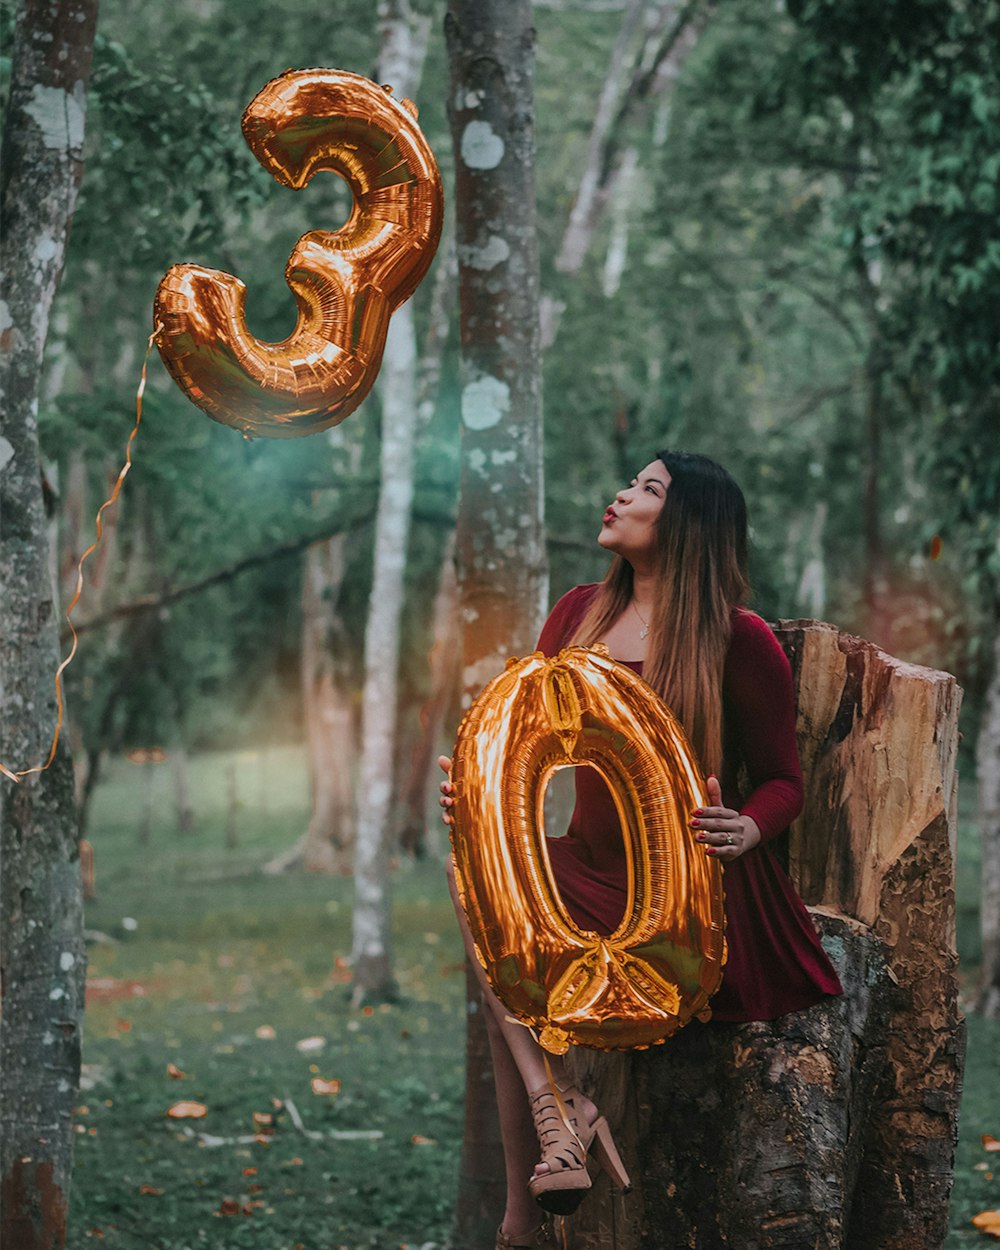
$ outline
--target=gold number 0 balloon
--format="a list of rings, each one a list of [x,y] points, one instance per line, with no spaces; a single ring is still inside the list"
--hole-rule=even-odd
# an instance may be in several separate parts
[[[641,1047],[662,1041],[695,1016],[709,1018],[708,1000],[720,985],[725,954],[721,866],[706,855],[689,828],[690,812],[707,801],[694,756],[675,717],[638,676],[599,647],[569,648],[550,660],[539,653],[514,661],[485,688],[460,725],[452,770],[455,798],[452,840],[460,893],[480,959],[498,996],[522,1022],[539,1028],[541,1045],[561,1053],[570,1042],[608,1050]],[[620,927],[608,937],[576,928],[560,901],[545,849],[543,802],[545,789],[554,771],[573,764],[598,768],[610,787],[619,810],[629,868],[628,901]]]
[[[313,231],[301,237],[288,260],[285,276],[299,306],[295,331],[281,343],[264,343],[249,332],[244,316],[246,286],[233,275],[191,264],[174,265],[162,279],[154,304],[154,323],[163,324],[158,346],[166,367],[191,400],[216,420],[253,435],[281,438],[308,435],[336,424],[357,408],[371,388],[379,369],[391,313],[412,294],[431,264],[440,235],[443,210],[441,179],[434,156],[416,121],[416,107],[409,101],[396,102],[385,88],[355,74],[326,68],[287,72],[263,87],[243,116],[243,133],[256,158],[282,185],[301,190],[319,169],[343,175],[355,197],[349,221],[338,231]]]

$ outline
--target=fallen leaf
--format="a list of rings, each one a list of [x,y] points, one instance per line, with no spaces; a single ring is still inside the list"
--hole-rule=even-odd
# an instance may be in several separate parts
[[[163,1190],[147,1184],[141,1184],[138,1191],[141,1195],[152,1196],[158,1196],[163,1194]]]
[[[419,1146],[429,1146],[437,1144],[435,1140],[418,1134],[410,1137],[411,1144]]]
[[[201,1118],[207,1115],[207,1108],[205,1104],[193,1101],[180,1101],[171,1106],[166,1113],[168,1117],[177,1119],[196,1118]]]
[[[174,1079],[183,1079],[188,1075],[176,1065],[170,1061],[167,1066],[166,1071],[168,1076]]]
[[[255,1035],[258,1039],[265,1040],[274,1040],[276,1037],[276,1030],[271,1025],[260,1025],[255,1031]]]
[[[313,1036],[302,1039],[296,1043],[296,1049],[301,1053],[311,1053],[323,1049],[326,1044],[326,1038],[321,1036]]]
[[[319,1077],[313,1077],[311,1081],[312,1092],[317,1095],[335,1095],[339,1093],[341,1088],[341,1081],[335,1078],[330,1080],[325,1080]]]
[[[257,1175],[258,1168],[254,1167],[246,1167],[242,1170],[243,1176],[253,1176]]]
[[[972,1222],[974,1226],[991,1236],[1000,1239],[1000,1209],[984,1211],[973,1217]]]
[[[993,1152],[1000,1151],[1000,1140],[990,1135],[982,1135],[981,1140],[983,1148],[989,1152]]]
[[[252,1112],[253,1122],[256,1127],[269,1126],[274,1124],[274,1117],[272,1113],[260,1112]]]
[[[235,1199],[224,1199],[217,1210],[217,1214],[225,1216],[233,1216],[240,1214],[240,1205]]]

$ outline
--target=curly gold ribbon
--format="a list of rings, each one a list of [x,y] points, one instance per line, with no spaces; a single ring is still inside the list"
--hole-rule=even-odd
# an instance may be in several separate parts
[[[161,333],[162,325],[158,323],[149,337],[136,395],[136,419],[125,448],[125,462],[119,473],[111,495],[102,503],[95,517],[96,539],[78,560],[75,592],[66,610],[65,617],[72,636],[72,643],[70,651],[57,668],[54,681],[57,701],[57,719],[47,759],[44,764],[15,772],[0,763],[0,773],[15,783],[32,774],[45,772],[51,765],[55,757],[64,717],[64,703],[62,689],[62,675],[75,656],[78,648],[78,636],[71,617],[83,591],[83,564],[99,545],[103,534],[102,513],[118,499],[125,478],[132,466],[131,449],[140,427],[142,414],[142,402],[146,384],[148,363],[152,348]]]

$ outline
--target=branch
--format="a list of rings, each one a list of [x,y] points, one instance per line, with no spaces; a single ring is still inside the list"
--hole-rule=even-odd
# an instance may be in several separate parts
[[[253,553],[195,580],[159,593],[150,593],[115,607],[75,626],[78,635],[104,627],[114,621],[159,610],[183,599],[200,593],[214,586],[230,581],[246,571],[264,564],[293,556],[315,543],[327,540],[342,533],[363,528],[374,520],[374,511],[370,510],[353,518],[330,520],[308,533],[266,550]],[[413,514],[415,521],[438,525],[454,525],[454,517],[449,513],[423,511],[416,509]],[[70,635],[66,629],[62,641],[68,641]]]

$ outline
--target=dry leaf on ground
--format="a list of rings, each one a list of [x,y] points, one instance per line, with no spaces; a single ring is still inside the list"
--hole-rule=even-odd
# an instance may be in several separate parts
[[[168,1117],[177,1119],[194,1118],[201,1118],[207,1115],[207,1108],[205,1104],[193,1101],[181,1101],[172,1105],[166,1113]]]
[[[341,1088],[341,1083],[339,1079],[325,1080],[319,1077],[314,1077],[311,1081],[312,1092],[317,1095],[335,1095],[339,1093]]]
[[[972,1224],[981,1231],[993,1237],[1000,1239],[1000,1210],[986,1210],[973,1217]]]

